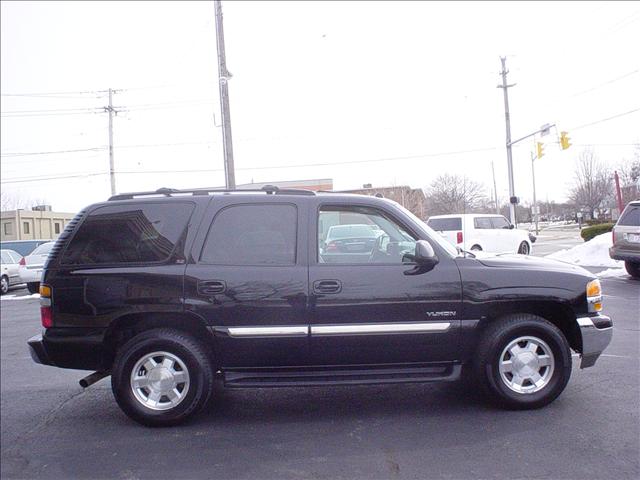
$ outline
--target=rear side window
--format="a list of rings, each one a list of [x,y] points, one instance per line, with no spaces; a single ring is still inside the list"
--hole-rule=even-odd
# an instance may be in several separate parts
[[[238,205],[225,208],[217,214],[210,228],[200,259],[202,263],[222,265],[286,265],[295,264],[296,258],[297,210],[293,205],[283,204],[268,204],[264,205]]]
[[[474,218],[474,227],[477,229],[493,229],[492,224],[490,218],[486,217],[477,217],[479,218]]]
[[[167,260],[184,234],[194,207],[191,203],[161,203],[130,205],[125,206],[119,205],[99,207],[88,216],[74,236],[64,254],[61,263],[74,265],[101,264],[152,263]]]
[[[628,206],[623,213],[622,217],[618,220],[618,225],[623,226],[640,226],[640,206]]]
[[[452,218],[436,218],[428,220],[427,225],[436,231],[453,231],[462,230],[462,223],[460,217],[454,217]]]

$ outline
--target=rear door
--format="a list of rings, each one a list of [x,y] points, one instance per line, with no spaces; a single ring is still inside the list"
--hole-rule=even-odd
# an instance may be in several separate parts
[[[454,361],[458,350],[458,330],[461,316],[461,287],[459,271],[452,258],[443,258],[433,270],[415,275],[407,275],[414,267],[405,255],[414,252],[417,235],[389,210],[362,205],[331,203],[321,203],[309,210],[311,247],[309,268],[310,290],[311,350],[313,362],[318,365],[404,364],[418,362]],[[357,257],[347,252],[325,254],[320,247],[330,226],[351,224],[368,224],[383,232],[369,252],[363,252]]]
[[[306,314],[308,294],[308,277],[305,216],[297,204],[286,197],[274,196],[266,202],[248,198],[242,200],[236,195],[215,197],[200,230],[186,271],[185,286],[186,308],[204,318],[216,337],[216,353],[222,366],[228,368],[272,367],[302,365],[308,361],[308,320]]]

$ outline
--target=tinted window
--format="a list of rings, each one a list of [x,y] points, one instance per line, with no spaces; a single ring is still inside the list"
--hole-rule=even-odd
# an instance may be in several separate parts
[[[435,218],[427,220],[427,225],[436,231],[453,231],[462,230],[461,219],[460,217],[454,217],[452,218]]]
[[[278,265],[295,264],[296,257],[297,211],[294,206],[282,204],[271,205],[238,205],[225,208],[217,214],[210,228],[200,259],[204,263],[223,265]]]
[[[474,227],[477,229],[493,229],[492,224],[490,219],[486,217],[477,217],[479,218],[474,218]]]
[[[361,207],[339,207],[323,207],[319,213],[318,224],[318,263],[349,264],[359,263],[380,264],[399,263],[412,261],[405,254],[414,254],[416,241],[403,227],[382,212],[371,208]]]
[[[184,234],[194,206],[190,203],[152,203],[135,205],[100,207],[93,211],[81,225],[68,247],[62,259],[62,264],[106,264],[156,262],[167,260]]]
[[[640,226],[640,206],[629,206],[624,210],[622,217],[618,220],[618,225],[625,226]]]
[[[508,229],[510,225],[509,221],[506,218],[502,217],[491,217],[491,220],[493,224],[493,228],[498,229]]]

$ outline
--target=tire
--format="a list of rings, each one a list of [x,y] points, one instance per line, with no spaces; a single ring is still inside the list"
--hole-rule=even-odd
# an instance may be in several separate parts
[[[543,318],[528,314],[513,314],[496,321],[488,326],[479,343],[474,361],[475,375],[481,390],[494,403],[507,409],[533,409],[542,407],[552,402],[562,393],[570,378],[572,366],[571,352],[566,338],[558,328]],[[509,372],[509,361],[514,362],[511,369],[513,373]],[[513,356],[511,351],[519,351],[518,357]],[[538,381],[530,374],[538,373]],[[501,363],[504,369],[501,373]],[[534,379],[539,384],[533,384]],[[517,365],[521,366],[516,370]]]
[[[206,405],[212,395],[214,379],[214,372],[211,360],[204,345],[186,333],[168,328],[161,328],[143,332],[134,337],[119,349],[113,366],[111,380],[113,394],[118,404],[125,414],[137,422],[150,427],[172,426],[183,422],[197,413]],[[155,380],[148,381],[149,371],[156,371]],[[171,363],[173,360],[173,365],[169,367],[164,362]],[[152,368],[146,367],[155,364]]]
[[[3,295],[9,292],[9,280],[7,276],[3,275],[0,279],[0,294]]]
[[[628,261],[625,261],[625,268],[628,273],[634,278],[639,279],[640,277],[640,263]]]
[[[530,247],[528,243],[525,241],[523,241],[519,246],[517,253],[519,254],[528,255],[529,255],[530,251]]]
[[[34,294],[39,292],[40,283],[38,282],[30,282],[28,283],[27,284],[27,288],[29,292],[29,293]]]
[[[483,250],[482,247],[476,244],[477,245],[473,245],[470,250],[473,251],[481,251]]]

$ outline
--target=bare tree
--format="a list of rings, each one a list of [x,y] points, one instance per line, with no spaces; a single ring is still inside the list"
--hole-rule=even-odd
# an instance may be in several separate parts
[[[486,205],[490,205],[487,199],[483,185],[467,178],[466,176],[443,174],[436,178],[426,189],[426,200],[429,215],[449,214],[454,213],[473,212],[483,209]]]
[[[45,199],[37,199],[35,200],[24,196],[18,192],[8,192],[3,189],[0,193],[0,210],[5,211],[21,209],[28,209],[36,205],[41,205],[47,203]]]
[[[633,158],[623,161],[619,166],[618,170],[623,204],[626,204],[631,201],[640,198],[640,144],[636,144]]]
[[[595,210],[601,207],[605,201],[612,198],[612,173],[599,160],[596,154],[590,149],[586,149],[581,152],[576,164],[574,175],[574,183],[570,190],[569,195],[569,200],[579,208],[587,207],[591,215],[595,218]]]

